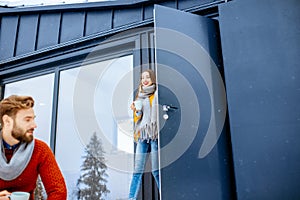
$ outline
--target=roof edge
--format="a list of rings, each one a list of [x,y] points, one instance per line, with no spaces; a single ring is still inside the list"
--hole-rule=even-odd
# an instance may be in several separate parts
[[[48,11],[46,12],[56,11],[54,12],[60,11],[84,9],[104,9],[120,7],[124,8],[133,7],[144,5],[151,5],[157,3],[165,2],[167,0],[118,0],[114,1],[94,2],[71,4],[48,5],[40,6],[17,7],[12,7],[0,6],[0,14],[7,14],[22,13],[39,12],[43,12]]]

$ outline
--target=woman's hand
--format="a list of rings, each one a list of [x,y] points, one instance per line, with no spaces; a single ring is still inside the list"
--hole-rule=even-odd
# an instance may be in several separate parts
[[[2,190],[4,191],[0,191],[0,200],[9,200],[8,195],[12,194],[6,190]]]
[[[131,109],[131,110],[135,111],[136,109],[134,103],[135,102],[133,102],[130,107]]]

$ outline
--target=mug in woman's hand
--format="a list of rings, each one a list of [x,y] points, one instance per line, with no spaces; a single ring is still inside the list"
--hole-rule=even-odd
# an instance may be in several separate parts
[[[134,103],[136,110],[141,110],[142,108],[142,101],[141,100],[138,100],[134,101]]]

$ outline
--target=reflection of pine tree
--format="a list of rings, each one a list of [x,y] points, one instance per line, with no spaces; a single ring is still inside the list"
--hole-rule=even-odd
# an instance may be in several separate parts
[[[110,192],[106,185],[108,176],[106,172],[107,167],[105,163],[104,152],[101,139],[98,138],[95,132],[85,150],[85,155],[82,157],[85,159],[81,167],[81,171],[82,173],[80,177],[77,182],[78,192],[76,197],[80,200],[101,200],[106,194]]]
[[[34,193],[34,199],[37,200],[44,200],[45,190],[42,182],[39,176],[38,177],[36,184],[36,187]]]

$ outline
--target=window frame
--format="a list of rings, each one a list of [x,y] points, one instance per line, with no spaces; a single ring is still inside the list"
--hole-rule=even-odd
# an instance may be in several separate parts
[[[5,85],[11,83],[48,74],[54,73],[54,81],[52,113],[50,139],[50,146],[55,155],[56,132],[57,122],[57,113],[58,101],[59,87],[60,71],[78,67],[82,65],[84,60],[84,64],[90,64],[103,61],[105,60],[127,55],[132,54],[134,59],[133,63],[134,67],[139,67],[147,65],[152,62],[153,64],[153,58],[150,59],[151,53],[149,49],[151,45],[151,35],[153,32],[153,26],[149,27],[139,28],[135,30],[126,31],[120,34],[113,35],[105,39],[103,38],[99,38],[92,41],[88,41],[83,44],[78,44],[66,49],[65,48],[59,49],[54,52],[50,51],[46,54],[40,55],[25,61],[22,59],[13,63],[11,67],[0,74],[1,99],[4,97]],[[134,85],[138,84],[138,78],[134,78]],[[139,77],[139,74],[134,74],[134,77]],[[88,55],[92,52],[93,50],[93,55]]]

